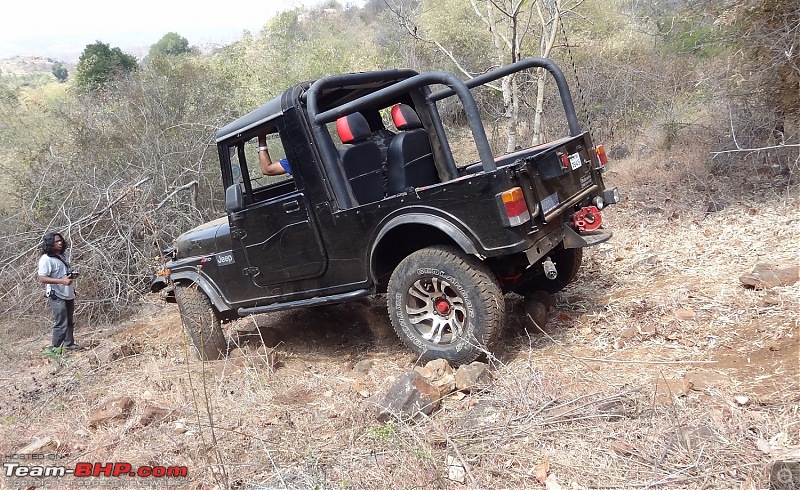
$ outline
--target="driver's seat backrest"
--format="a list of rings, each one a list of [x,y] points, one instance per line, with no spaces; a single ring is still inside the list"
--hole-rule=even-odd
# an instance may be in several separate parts
[[[382,165],[383,161],[380,147],[373,141],[368,140],[371,134],[370,128],[364,116],[357,112],[339,118],[336,122],[337,132],[344,146],[339,150],[344,172],[350,184],[353,194],[360,205],[381,200],[384,196],[383,188]]]
[[[428,136],[418,116],[411,106],[404,104],[398,104],[391,108],[391,113],[395,127],[400,131],[392,138],[387,151],[387,167],[388,191],[389,195],[401,193],[411,188],[426,186],[441,182],[434,161]]]

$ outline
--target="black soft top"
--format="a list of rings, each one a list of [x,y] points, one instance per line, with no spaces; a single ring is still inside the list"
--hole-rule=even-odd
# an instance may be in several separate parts
[[[278,117],[282,114],[281,101],[282,95],[279,95],[261,106],[237,119],[218,130],[216,134],[216,141],[217,143],[230,138],[258,125]]]
[[[328,76],[316,81],[308,81],[291,87],[276,97],[250,112],[242,116],[218,130],[216,134],[216,143],[222,142],[278,117],[285,111],[298,103],[298,100],[305,98],[305,93],[312,85],[320,87],[315,91],[316,107],[323,110],[338,106],[417,74],[416,71],[404,69],[392,69],[369,72],[362,72]]]

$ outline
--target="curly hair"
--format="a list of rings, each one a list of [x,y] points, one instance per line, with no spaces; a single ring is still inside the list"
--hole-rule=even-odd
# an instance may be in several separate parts
[[[67,250],[69,245],[65,238],[58,232],[48,232],[43,238],[41,247],[43,253],[49,256],[53,256],[57,254],[54,247],[56,237],[60,237],[63,242],[62,250],[61,251],[62,254]]]

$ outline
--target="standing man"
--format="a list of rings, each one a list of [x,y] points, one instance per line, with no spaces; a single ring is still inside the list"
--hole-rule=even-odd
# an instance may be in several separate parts
[[[43,237],[42,250],[43,254],[39,260],[38,267],[38,280],[46,285],[45,293],[54,315],[54,322],[52,337],[51,349],[62,347],[75,350],[83,348],[74,342],[74,326],[73,317],[75,296],[73,282],[77,274],[69,265],[68,244],[61,234],[54,232],[49,232]]]

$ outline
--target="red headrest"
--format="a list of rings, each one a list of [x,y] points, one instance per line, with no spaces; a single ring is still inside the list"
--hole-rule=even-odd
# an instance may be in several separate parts
[[[419,118],[415,111],[409,106],[405,104],[398,104],[391,108],[391,114],[395,127],[399,130],[404,130],[415,129],[423,127]]]
[[[367,139],[371,134],[370,128],[364,116],[360,113],[356,112],[339,118],[336,122],[337,132],[342,143],[348,144],[354,142],[358,142]]]

